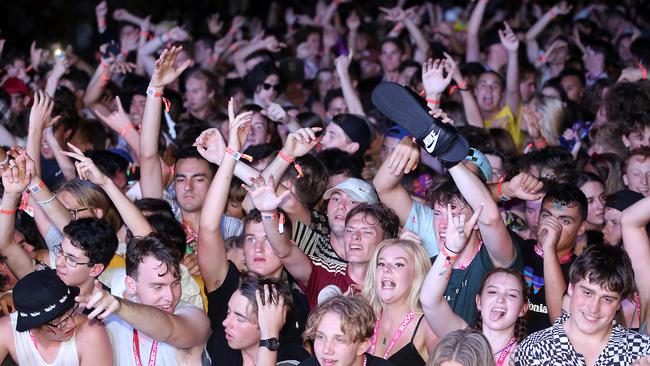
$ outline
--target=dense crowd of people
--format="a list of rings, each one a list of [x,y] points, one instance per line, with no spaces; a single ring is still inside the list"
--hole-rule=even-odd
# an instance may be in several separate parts
[[[201,25],[115,7],[103,0],[95,7],[95,58],[82,58],[67,43],[23,45],[22,40],[0,39],[0,167],[2,182],[0,209],[0,361],[5,365],[222,365],[226,366],[317,365],[328,366],[509,365],[650,365],[649,307],[650,245],[650,90],[646,67],[650,56],[650,7],[643,1],[606,2],[424,1],[373,2],[342,0],[255,2],[230,2],[226,12],[205,15]]]

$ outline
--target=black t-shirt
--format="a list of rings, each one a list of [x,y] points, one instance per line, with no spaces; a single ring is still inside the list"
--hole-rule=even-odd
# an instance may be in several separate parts
[[[529,334],[549,327],[552,325],[550,321],[546,304],[544,282],[543,258],[536,253],[534,249],[536,241],[532,240],[526,240],[521,247],[521,252],[524,264],[524,276],[529,288],[529,308],[527,314],[527,321]],[[569,269],[575,258],[573,255],[568,262],[561,264],[561,268],[565,281],[568,281],[569,274]]]
[[[239,287],[240,274],[235,265],[229,261],[228,273],[221,286],[215,290],[206,294],[208,301],[208,316],[210,320],[212,332],[206,347],[215,366],[241,366],[243,362],[241,351],[230,348],[225,337],[225,330],[222,324],[228,313],[228,303],[232,295]],[[302,336],[309,311],[307,299],[298,289],[292,289],[294,303],[292,311],[288,313],[286,322],[280,333],[280,348],[278,352],[278,362],[288,360],[302,361],[309,357],[309,353],[302,346]]]
[[[366,353],[365,355],[367,358],[367,366],[394,366],[394,364],[384,359],[370,355],[370,354]],[[314,355],[308,359],[299,364],[299,366],[320,366],[320,364]]]

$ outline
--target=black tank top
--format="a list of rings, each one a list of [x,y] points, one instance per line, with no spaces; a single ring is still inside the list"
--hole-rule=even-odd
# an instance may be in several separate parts
[[[409,343],[404,346],[391,356],[387,359],[396,366],[425,366],[426,364],[425,360],[423,360],[413,342],[415,336],[424,317],[422,314],[419,320]]]

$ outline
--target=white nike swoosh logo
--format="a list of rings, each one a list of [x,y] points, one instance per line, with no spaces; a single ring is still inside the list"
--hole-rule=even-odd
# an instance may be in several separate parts
[[[425,145],[425,149],[428,153],[432,153],[436,146],[441,130],[435,131],[435,129],[434,128],[423,140],[423,141]]]

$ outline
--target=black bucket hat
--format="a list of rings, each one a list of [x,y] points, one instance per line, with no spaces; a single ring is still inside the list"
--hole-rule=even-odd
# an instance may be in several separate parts
[[[372,100],[375,106],[387,117],[403,127],[416,137],[416,142],[430,154],[444,162],[447,167],[455,165],[467,156],[469,149],[469,143],[454,126],[431,116],[425,99],[409,88],[393,82],[382,82],[372,91]]]
[[[22,332],[39,327],[57,318],[73,307],[76,302],[75,297],[79,295],[80,290],[78,287],[68,286],[58,277],[55,270],[51,269],[36,271],[30,273],[20,280],[13,289],[13,299],[16,310],[18,314],[16,328],[17,332]]]

